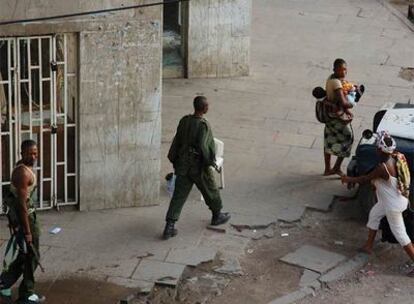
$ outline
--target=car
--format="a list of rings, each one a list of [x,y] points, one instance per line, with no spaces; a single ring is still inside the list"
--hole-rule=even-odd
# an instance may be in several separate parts
[[[414,207],[414,104],[406,103],[386,103],[374,116],[372,130],[368,129],[364,130],[361,138],[356,149],[355,153],[347,167],[347,176],[359,176],[367,174],[375,168],[379,163],[379,158],[377,154],[376,139],[376,131],[386,130],[392,135],[396,142],[398,151],[404,154],[407,160],[412,178],[410,188],[410,205]],[[356,199],[359,203],[367,216],[376,201],[374,190],[370,183],[359,185],[356,195]],[[349,184],[348,187],[351,188],[356,185]]]

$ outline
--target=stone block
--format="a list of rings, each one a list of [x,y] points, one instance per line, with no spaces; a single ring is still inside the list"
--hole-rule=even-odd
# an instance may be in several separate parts
[[[306,208],[301,204],[297,204],[295,203],[290,206],[284,208],[279,212],[277,216],[278,220],[282,221],[283,222],[296,222],[300,220],[301,220]]]
[[[320,211],[325,212],[329,211],[333,203],[334,199],[334,197],[332,193],[308,193],[306,199],[304,199],[306,203],[306,207]]]
[[[294,252],[288,254],[280,259],[282,261],[286,263],[298,266],[321,273],[323,273],[331,269],[337,265],[341,262],[347,258],[342,255],[332,252],[313,246],[308,245],[304,245],[298,249]]]
[[[175,264],[156,261],[147,260],[143,260],[138,266],[131,279],[138,280],[142,280],[151,282],[155,282],[157,284],[169,286],[176,286],[180,279],[185,268],[185,265]]]
[[[230,255],[224,257],[222,266],[214,269],[215,272],[223,274],[236,275],[243,275],[243,272],[238,258],[234,256]]]
[[[307,269],[305,269],[300,280],[299,285],[301,287],[306,287],[314,285],[315,281],[317,282],[317,280],[320,276],[320,273],[315,272]]]
[[[323,283],[329,283],[337,280],[341,278],[347,274],[358,269],[359,268],[363,267],[368,261],[369,257],[367,254],[361,253],[355,256],[351,259],[342,264],[341,264],[328,272],[319,278],[319,281]]]

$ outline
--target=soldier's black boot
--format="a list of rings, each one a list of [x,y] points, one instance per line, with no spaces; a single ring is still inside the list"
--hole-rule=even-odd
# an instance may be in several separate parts
[[[178,232],[176,228],[175,227],[175,222],[173,221],[169,221],[167,220],[165,228],[163,234],[163,238],[164,240],[168,240],[171,236],[172,237],[176,236]]]
[[[218,212],[217,213],[213,213],[212,219],[211,221],[211,225],[215,226],[224,224],[228,222],[231,217],[231,216],[229,213],[225,212],[226,213]]]

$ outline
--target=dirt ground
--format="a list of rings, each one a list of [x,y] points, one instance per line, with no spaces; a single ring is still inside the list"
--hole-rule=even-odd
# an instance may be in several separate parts
[[[313,297],[308,297],[297,303],[300,304],[340,304],[344,303],[355,304],[388,304],[392,303],[405,304],[413,303],[414,291],[412,288],[413,278],[408,277],[404,274],[413,266],[407,262],[407,258],[404,252],[397,246],[392,246],[393,248],[382,253],[373,258],[371,262],[358,272],[349,275],[346,279],[339,281],[320,291]]]
[[[327,220],[319,213],[310,212],[303,221],[291,229],[275,227],[275,238],[252,242],[250,247],[254,250],[252,254],[247,254],[242,261],[243,268],[247,274],[232,281],[220,297],[213,298],[209,303],[213,304],[226,303],[267,303],[274,299],[297,289],[302,272],[302,269],[289,265],[279,261],[281,257],[305,244],[310,244],[338,252],[348,256],[351,256],[355,249],[355,244],[361,243],[360,234],[347,235],[346,231],[351,228],[354,230],[361,230],[361,225],[356,221],[338,220],[334,218]],[[343,242],[343,246],[335,245],[335,240],[339,240]],[[281,233],[288,233],[289,237],[281,237]]]
[[[240,276],[225,276],[213,273],[213,268],[218,262],[203,265],[187,271],[180,285],[176,291],[168,288],[158,288],[151,295],[142,297],[135,303],[151,303],[155,304],[174,303],[204,303],[208,304],[265,303],[297,289],[300,278],[303,270],[279,261],[279,258],[304,244],[315,245],[352,257],[363,243],[366,235],[365,224],[365,218],[361,209],[355,201],[337,201],[331,213],[324,213],[308,211],[302,221],[293,225],[279,224],[274,226],[275,234],[274,238],[251,241],[241,262],[244,274]],[[381,265],[387,261],[388,268],[375,270],[375,273],[382,273],[399,266],[404,256],[399,256],[399,248],[388,250],[391,246],[379,244],[378,246],[385,255],[380,257],[377,263]],[[211,276],[215,277],[212,281],[202,279]],[[281,233],[288,233],[288,237],[282,237]],[[362,274],[353,281],[361,280]],[[335,303],[352,303],[339,301]],[[327,297],[321,292],[321,297]],[[398,258],[393,257],[396,253]],[[316,301],[311,303],[320,303]]]
[[[46,304],[113,304],[133,293],[134,290],[123,288],[117,285],[105,282],[84,278],[75,277],[53,282],[43,282],[37,284],[36,288],[40,294],[45,295],[47,299]]]
[[[240,260],[244,274],[240,276],[232,276],[215,273],[214,268],[221,264],[219,256],[215,261],[200,265],[195,268],[187,268],[177,289],[156,287],[150,295],[141,295],[132,303],[137,304],[190,304],[201,303],[206,304],[267,303],[274,299],[297,289],[303,270],[279,261],[279,258],[305,244],[314,245],[352,257],[364,241],[366,236],[365,219],[361,208],[356,201],[340,201],[336,200],[332,212],[324,213],[308,210],[301,222],[291,224],[281,223],[274,225],[274,237],[250,242],[244,255]],[[365,268],[349,275],[348,277],[317,292],[314,297],[309,297],[301,301],[302,304],[331,303],[412,303],[413,290],[409,289],[411,279],[403,275],[408,269],[407,258],[398,246],[378,243],[377,252]],[[54,282],[45,282],[38,284],[39,292],[47,296],[48,304],[114,304],[137,291],[105,282],[76,277]],[[289,236],[282,237],[282,233]]]

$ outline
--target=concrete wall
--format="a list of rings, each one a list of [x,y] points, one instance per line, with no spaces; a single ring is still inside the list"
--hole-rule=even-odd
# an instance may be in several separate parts
[[[65,14],[111,8],[153,2],[159,2],[154,0],[144,1],[146,0],[0,0],[0,21],[28,18],[34,18]],[[109,13],[106,15],[116,18],[128,16],[133,17],[137,12],[133,10],[125,10],[125,11],[113,13]],[[91,18],[87,16],[82,17],[76,17],[77,20]],[[145,9],[145,13],[140,15],[148,15],[148,9]]]
[[[250,35],[252,0],[191,0],[189,4],[188,56],[188,77],[217,77],[240,76],[248,75],[249,71]]]
[[[0,36],[31,35],[49,34],[65,32],[80,32],[90,30],[104,30],[113,27],[114,22],[139,21],[145,20],[149,22],[156,21],[161,22],[162,18],[162,6],[150,7],[113,12],[102,14],[82,16],[29,23],[16,24],[0,26]],[[90,11],[126,6],[135,5],[145,3],[158,2],[158,0],[96,0],[92,1],[88,0],[0,0],[0,21],[18,20],[29,18],[35,18]]]
[[[80,151],[81,155],[80,178],[81,207],[89,209],[111,208],[131,206],[141,206],[156,203],[159,191],[160,152],[161,132],[161,61],[161,23],[131,22],[113,30],[104,31],[82,32],[80,39],[80,65],[81,69],[80,80],[80,131]],[[88,202],[86,206],[81,202]]]
[[[0,36],[35,35],[65,32],[77,32],[79,37],[79,118],[77,122],[79,137],[79,163],[80,209],[85,210],[148,205],[158,203],[159,185],[161,130],[161,104],[162,6],[131,10],[125,12],[34,23],[23,24],[0,27]],[[130,1],[108,0],[89,1],[58,0],[0,0],[0,20],[38,17],[87,10],[140,3],[149,3],[150,1]]]

